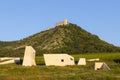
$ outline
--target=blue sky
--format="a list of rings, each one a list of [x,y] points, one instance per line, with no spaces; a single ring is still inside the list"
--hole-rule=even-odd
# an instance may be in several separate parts
[[[67,18],[69,22],[79,25],[79,26],[93,34],[94,34],[98,35],[101,39],[117,46],[120,46],[120,36],[119,38],[120,32],[120,0],[0,0],[0,40],[3,41],[8,41],[19,40],[34,34],[40,32],[49,28],[53,28],[54,27],[56,22],[62,21],[63,19]]]

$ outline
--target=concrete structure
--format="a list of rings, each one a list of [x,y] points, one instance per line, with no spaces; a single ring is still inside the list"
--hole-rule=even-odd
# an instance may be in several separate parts
[[[35,66],[36,64],[35,59],[35,55],[36,51],[30,46],[26,46],[24,55],[23,64],[21,65],[26,66]]]
[[[93,69],[98,70],[102,69],[106,70],[110,70],[109,66],[105,63],[103,62],[95,62],[95,68]]]
[[[63,19],[65,20],[62,22],[60,22],[56,23],[56,27],[60,26],[61,25],[67,25],[68,23],[67,19]]]
[[[1,57],[0,60],[0,65],[6,64],[15,63],[19,64],[20,62],[20,58],[14,57]]]
[[[89,59],[86,61],[99,61],[101,59],[98,58],[94,58],[96,59]]]
[[[74,62],[74,58],[71,56],[67,54],[44,54],[44,58],[46,66],[53,66],[51,65],[56,66],[61,66],[72,65],[76,64]]]
[[[78,62],[78,65],[86,65],[86,59],[84,58],[80,58]]]

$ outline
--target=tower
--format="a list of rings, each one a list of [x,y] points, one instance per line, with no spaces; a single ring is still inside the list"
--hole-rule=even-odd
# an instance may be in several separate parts
[[[64,19],[63,23],[64,25],[68,24],[68,23],[67,19]]]

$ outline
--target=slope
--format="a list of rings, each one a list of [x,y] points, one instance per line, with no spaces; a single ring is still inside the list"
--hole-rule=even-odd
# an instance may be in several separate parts
[[[23,56],[24,51],[24,47],[27,45],[31,45],[32,46],[36,49],[37,55],[42,55],[44,53],[67,53],[74,54],[85,53],[89,53],[106,52],[120,52],[120,48],[99,39],[99,37],[90,33],[86,31],[80,27],[74,24],[70,24],[72,23],[65,25],[64,25],[57,27],[44,31],[41,32],[34,35],[30,36],[29,37],[22,40],[11,42],[0,42],[1,45],[0,48],[1,46],[0,53],[1,51],[0,56]]]

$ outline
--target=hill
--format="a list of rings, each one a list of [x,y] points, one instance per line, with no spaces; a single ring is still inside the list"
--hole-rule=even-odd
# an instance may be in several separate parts
[[[47,30],[41,32],[33,35],[21,40],[10,42],[5,42],[1,41],[0,44],[0,56],[23,56],[24,52],[24,49],[26,45],[30,45],[32,46],[36,49],[37,55],[42,55],[44,53],[64,53],[75,54],[86,53],[90,53],[107,52],[120,52],[120,48],[106,42],[100,39],[99,38],[99,37],[88,32],[81,28],[81,27],[74,24],[68,23],[70,24],[65,25],[61,25],[57,27]]]

